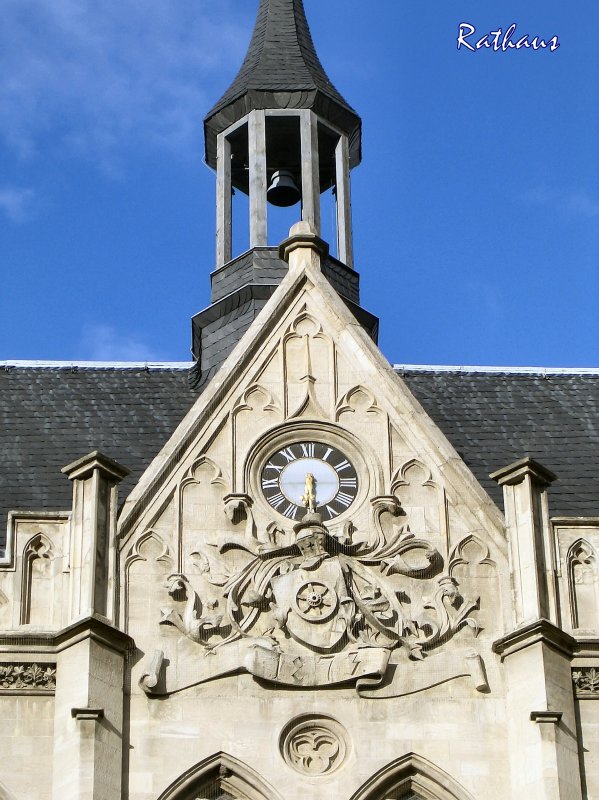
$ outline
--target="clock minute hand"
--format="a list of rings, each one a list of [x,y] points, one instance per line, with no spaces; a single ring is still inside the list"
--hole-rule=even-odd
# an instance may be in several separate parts
[[[315,480],[313,474],[309,473],[306,475],[305,492],[301,499],[301,501],[310,513],[314,513],[316,509],[316,501]]]

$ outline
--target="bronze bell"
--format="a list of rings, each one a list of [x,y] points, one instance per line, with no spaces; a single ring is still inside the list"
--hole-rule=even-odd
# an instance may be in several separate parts
[[[294,205],[300,200],[301,196],[300,192],[295,182],[292,171],[287,170],[279,170],[273,173],[271,182],[267,192],[267,198],[270,203],[278,207],[289,207]]]

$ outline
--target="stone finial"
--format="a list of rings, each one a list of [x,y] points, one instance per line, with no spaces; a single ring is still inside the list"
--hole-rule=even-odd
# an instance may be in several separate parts
[[[327,257],[329,252],[329,245],[317,235],[313,226],[307,221],[299,221],[291,227],[289,237],[281,242],[279,246],[279,257],[289,263],[290,271],[308,264],[320,269],[321,260]]]

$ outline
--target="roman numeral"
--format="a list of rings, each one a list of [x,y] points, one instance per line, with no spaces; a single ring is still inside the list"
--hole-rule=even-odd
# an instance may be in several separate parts
[[[330,456],[333,452],[332,448],[328,448],[325,453],[323,457],[323,460],[328,461],[328,460]]]
[[[295,519],[297,511],[297,506],[291,502],[282,512],[284,516],[290,519]]]
[[[274,478],[272,479],[263,479],[262,482],[262,488],[265,490],[271,488],[275,489],[278,488],[278,478]]]
[[[293,461],[297,460],[297,456],[295,455],[290,447],[289,447],[280,451],[280,455],[282,455],[287,461],[289,463]]]
[[[270,462],[265,466],[265,470],[268,469],[276,470],[279,473],[281,473],[283,469],[283,466],[279,466]]]
[[[301,448],[303,457],[310,458],[315,458],[315,443],[301,443]]]
[[[267,498],[270,505],[276,509],[277,509],[285,502],[285,498],[282,493],[278,493],[269,498]]]
[[[341,492],[340,491],[334,500],[346,508],[353,502],[353,498],[351,495]]]
[[[335,469],[338,473],[352,467],[348,460],[345,460],[334,466]]]
[[[336,511],[328,505],[326,507],[326,511],[327,511],[329,515],[329,519],[331,519],[336,515]]]
[[[345,488],[357,488],[357,478],[344,478],[340,479],[339,484],[340,482],[340,487]]]

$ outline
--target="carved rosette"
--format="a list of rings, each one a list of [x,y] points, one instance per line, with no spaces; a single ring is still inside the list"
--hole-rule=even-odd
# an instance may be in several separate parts
[[[0,692],[11,691],[20,692],[33,690],[37,693],[54,693],[56,686],[56,664],[18,663],[0,664]]]
[[[577,698],[594,699],[599,699],[599,668],[595,667],[585,667],[572,670],[572,678]]]
[[[293,720],[285,727],[280,738],[280,746],[282,757],[291,768],[302,774],[312,776],[328,775],[342,766],[349,751],[349,737],[344,727],[334,719],[323,715],[304,715]]]

